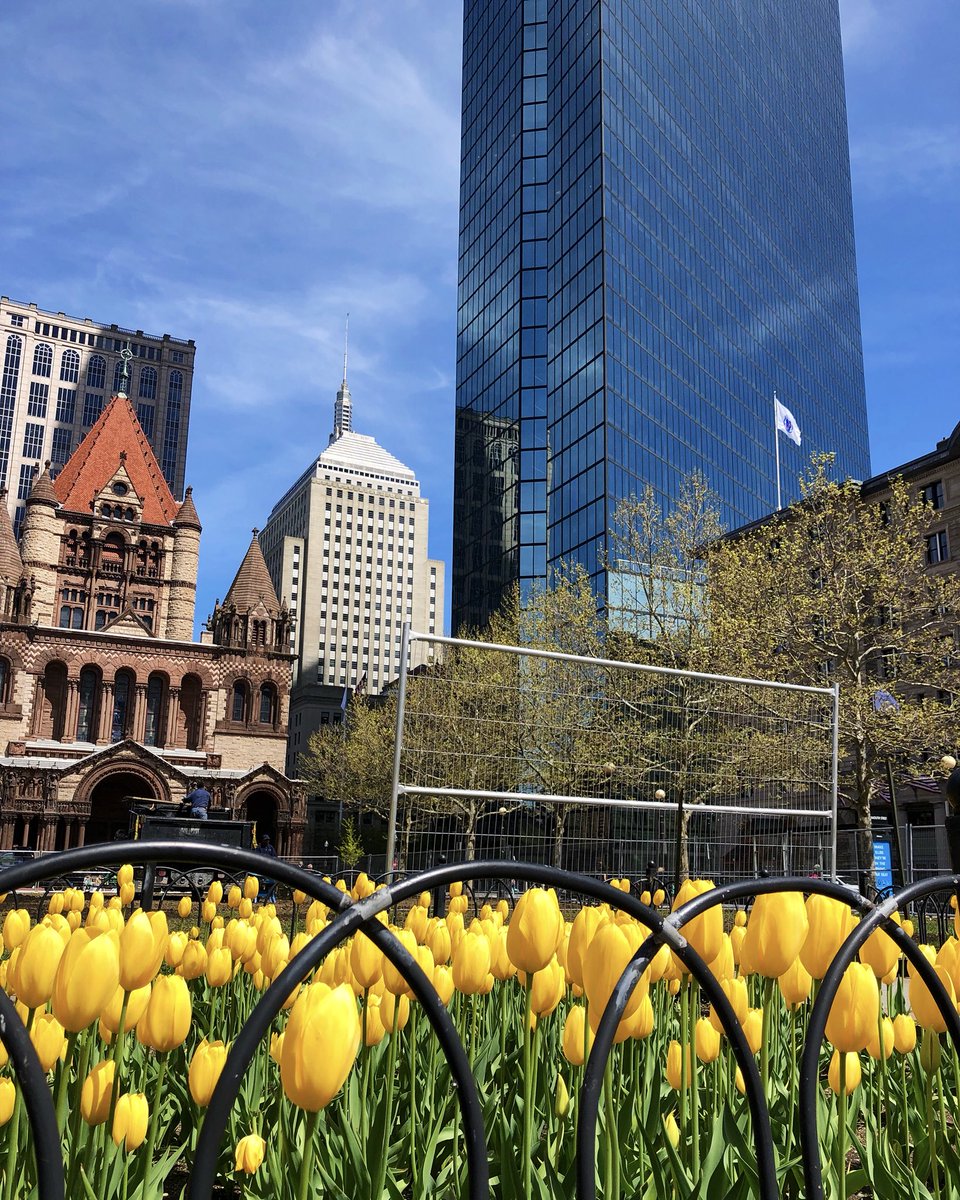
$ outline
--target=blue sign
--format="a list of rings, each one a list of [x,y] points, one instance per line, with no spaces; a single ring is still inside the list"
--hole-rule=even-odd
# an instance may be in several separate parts
[[[893,888],[892,859],[891,842],[874,839],[873,845],[873,860],[876,888],[880,891]]]

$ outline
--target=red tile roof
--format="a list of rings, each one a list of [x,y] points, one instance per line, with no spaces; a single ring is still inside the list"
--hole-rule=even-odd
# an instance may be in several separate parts
[[[93,498],[115,474],[119,465],[121,452],[126,452],[125,467],[135,491],[143,502],[143,522],[168,526],[176,516],[178,507],[128,397],[115,395],[53,483],[55,494],[65,510],[78,513],[88,513]]]

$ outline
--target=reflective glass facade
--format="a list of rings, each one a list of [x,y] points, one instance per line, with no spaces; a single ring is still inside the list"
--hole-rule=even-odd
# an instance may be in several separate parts
[[[838,0],[465,0],[453,597],[453,627],[482,624],[510,584],[541,578],[560,557],[581,561],[605,594],[603,555],[616,501],[650,483],[668,507],[684,475],[700,468],[721,499],[724,521],[732,527],[757,518],[775,507],[774,389],[803,430],[803,450],[781,444],[784,502],[796,497],[796,477],[813,451],[834,451],[838,474],[867,478],[869,465],[839,23]]]

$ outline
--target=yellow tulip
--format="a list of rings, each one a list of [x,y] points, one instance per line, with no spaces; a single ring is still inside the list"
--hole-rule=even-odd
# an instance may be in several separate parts
[[[911,1053],[915,1048],[917,1040],[916,1024],[912,1017],[906,1014],[900,1014],[893,1019],[894,1046],[898,1053],[903,1054]]]
[[[59,891],[52,894],[48,900],[47,909],[47,913],[51,915],[59,915],[63,912],[65,905],[65,898],[63,892]]]
[[[364,1007],[365,1017],[363,1033],[365,1046],[369,1048],[380,1044],[386,1035],[386,1030],[384,1026],[381,1011],[381,997],[371,992],[367,997],[366,1003]]]
[[[235,884],[230,886],[227,897],[227,904],[233,910],[237,910],[243,897],[241,888]]]
[[[81,1092],[81,1116],[88,1125],[96,1126],[104,1123],[108,1118],[115,1073],[115,1063],[111,1058],[97,1063],[85,1079]]]
[[[292,1010],[285,1032],[280,1063],[281,1082],[286,1096],[291,1102],[308,1111],[315,1112],[325,1107],[341,1089],[356,1058],[361,1038],[361,1026],[354,995],[348,986],[342,985],[332,990],[321,984],[311,984],[303,990]]]
[[[862,1075],[859,1054],[852,1052],[846,1052],[845,1059],[844,1086],[846,1094],[851,1095],[860,1084]],[[828,1082],[831,1090],[838,1095],[840,1091],[840,1051],[835,1049],[832,1056],[828,1072]]]
[[[112,931],[102,933],[84,928],[74,933],[60,960],[54,982],[52,994],[53,1013],[68,1032],[78,1033],[99,1018],[118,987],[120,967],[119,935]]]
[[[119,893],[120,903],[122,907],[127,907],[132,903],[135,897],[135,884],[131,882],[120,884]]]
[[[564,921],[555,892],[551,889],[531,888],[520,897],[507,929],[507,952],[512,962],[517,968],[531,974],[543,969],[554,956],[564,931]]]
[[[7,952],[11,953],[13,949],[21,944],[30,931],[31,923],[29,912],[23,908],[9,911],[4,919],[2,933],[3,943]]]
[[[437,964],[445,964],[450,961],[452,950],[450,931],[446,923],[439,919],[428,933],[427,942]]]
[[[235,1172],[242,1171],[247,1174],[253,1174],[258,1170],[264,1159],[266,1144],[264,1139],[259,1134],[248,1134],[238,1142],[235,1152]]]
[[[178,904],[178,914],[181,919],[188,919],[191,915],[193,908],[193,903],[190,895],[184,895],[180,900]]]
[[[275,979],[289,961],[290,951],[289,942],[285,934],[272,939],[268,945],[262,961],[262,966],[265,973],[270,979]]]
[[[565,979],[563,971],[555,957],[547,966],[532,976],[530,1001],[531,1011],[543,1017],[554,1011],[563,997],[565,990]]]
[[[193,1053],[188,1072],[188,1081],[190,1093],[195,1103],[202,1108],[209,1104],[227,1058],[227,1049],[222,1041],[209,1042],[204,1038]]]
[[[591,1027],[596,1031],[615,986],[627,965],[644,939],[639,926],[624,926],[608,922],[596,932],[587,950],[583,969],[584,987],[589,1003],[588,1014]],[[624,1009],[623,1020],[633,1015],[649,988],[649,967],[640,977]]]
[[[734,960],[732,943],[729,934],[723,933],[720,952],[714,960],[708,964],[711,972],[718,981],[734,978],[736,967]]]
[[[29,1009],[35,1009],[46,1004],[51,996],[58,966],[65,949],[64,942],[60,934],[46,924],[40,924],[31,929],[19,946],[16,965],[8,982],[19,1000]]]
[[[422,943],[425,939],[426,930],[428,918],[427,910],[419,905],[415,905],[408,912],[405,921],[405,927],[413,932],[418,943]]]
[[[205,972],[208,983],[214,987],[220,987],[226,985],[233,977],[233,958],[228,947],[224,946],[213,950],[207,957]]]
[[[731,930],[729,936],[735,965],[742,970],[742,951],[743,945],[746,935],[746,928],[742,925],[735,925]]]
[[[682,1048],[678,1041],[672,1040],[669,1045],[667,1054],[666,1073],[667,1080],[671,1088],[681,1090],[682,1083],[687,1088],[691,1086],[692,1072],[692,1064],[689,1044]],[[686,1058],[686,1067],[685,1080],[683,1076],[683,1063]]]
[[[8,1123],[13,1113],[16,1097],[16,1089],[12,1080],[6,1077],[0,1077],[0,1127]]]
[[[857,1053],[865,1048],[879,1021],[879,990],[876,978],[870,967],[862,963],[854,962],[847,968],[841,981],[826,1022],[826,1036],[835,1049],[847,1053]]]
[[[869,966],[878,979],[882,979],[898,964],[900,951],[891,937],[880,928],[872,932],[858,951],[858,959]],[[899,913],[894,912],[890,919],[898,925],[902,924]]]
[[[169,936],[164,956],[165,963],[172,968],[176,968],[181,964],[184,952],[189,942],[189,938],[185,932],[173,932]]]
[[[221,881],[215,879],[209,884],[206,895],[206,899],[215,905],[219,905],[223,898],[223,886]]]
[[[585,1060],[585,1048],[588,1055],[594,1039],[594,1035],[586,1020],[586,1012],[584,1006],[579,1004],[571,1007],[565,1020],[562,1036],[562,1050],[565,1058],[571,1065],[582,1066]]]
[[[685,923],[680,931],[692,947],[706,963],[714,962],[721,950],[723,935],[723,914],[721,905],[716,904],[699,916]],[[696,897],[714,889],[713,881],[706,880],[694,880],[686,879],[676,894],[671,911],[677,911],[680,907]]]
[[[810,928],[800,953],[800,959],[807,973],[813,978],[822,979],[846,938],[855,926],[856,922],[849,906],[838,900],[812,893],[806,900],[806,912]]]
[[[595,906],[580,908],[571,926],[567,949],[566,970],[572,984],[583,988],[583,959],[588,947],[600,925],[608,919],[605,909]]]
[[[741,1024],[745,1038],[752,1053],[757,1054],[760,1050],[762,1039],[763,1008],[750,1009]]]
[[[917,971],[912,962],[908,962],[909,988],[910,1005],[917,1023],[921,1028],[931,1030],[939,1034],[946,1031],[946,1020],[938,1007],[930,990]],[[939,981],[946,992],[949,1004],[955,1009],[957,1003],[956,994],[951,976],[943,966],[936,965],[933,947],[921,944],[920,950],[932,965]]]
[[[680,1133],[676,1118],[675,1113],[671,1111],[663,1120],[665,1134],[671,1146],[675,1149],[679,1146],[680,1138]]]
[[[142,1017],[148,1003],[153,986],[148,982],[142,987],[129,993],[124,1020],[124,1030],[129,1031],[135,1029]],[[101,1018],[102,1025],[113,1035],[119,1031],[120,1018],[125,994],[123,988],[118,986],[113,996],[104,1009]]]
[[[365,990],[371,988],[382,976],[384,959],[381,950],[362,932],[358,932],[353,938],[350,947],[350,964],[354,977],[361,988]]]
[[[569,1093],[562,1075],[558,1074],[555,1090],[554,1105],[554,1113],[557,1118],[561,1119],[565,1118],[569,1110],[570,1104],[570,1100]]]
[[[259,892],[259,879],[255,876],[247,876],[243,885],[243,897],[251,901],[257,899]]]
[[[483,934],[467,932],[454,953],[452,961],[452,976],[455,988],[463,994],[471,995],[480,993],[490,972],[491,961],[490,944]]]
[[[179,966],[180,972],[184,979],[191,980],[198,978],[206,972],[208,961],[207,951],[204,945],[197,940],[189,940],[183,952]]]
[[[434,969],[432,977],[433,985],[441,1001],[445,1006],[449,1004],[455,989],[452,972],[450,968],[445,965],[437,964]]]
[[[406,1025],[409,1018],[409,1000],[406,995],[398,996],[391,992],[385,990],[381,998],[380,1013],[386,1032],[395,1033],[401,1031]]]
[[[412,996],[412,990],[406,979],[394,965],[384,955],[383,962],[383,979],[386,990],[396,995]],[[394,930],[394,935],[411,955],[416,956],[417,941],[413,933],[409,930]]]
[[[700,1018],[696,1021],[695,1030],[695,1048],[698,1059],[705,1063],[710,1063],[716,1060],[719,1055],[721,1042],[720,1035],[706,1018]]]
[[[875,1060],[888,1059],[893,1051],[895,1043],[895,1037],[893,1021],[889,1017],[883,1016],[880,1022],[880,1026],[873,1035],[866,1048],[869,1055]]]
[[[30,1036],[44,1072],[50,1072],[66,1051],[66,1043],[63,1027],[53,1014],[45,1012],[37,1013],[30,1032]]]
[[[175,975],[161,975],[156,980],[144,1014],[137,1026],[137,1038],[143,1044],[158,1052],[167,1052],[182,1044],[185,1040],[189,1031],[192,1017],[192,1004],[189,990],[183,977]]]
[[[808,918],[802,895],[798,891],[757,895],[746,928],[746,936],[741,953],[742,959],[748,961],[753,970],[766,978],[780,978],[798,956],[808,936]]]
[[[801,958],[797,958],[778,979],[778,983],[780,990],[788,1009],[795,1009],[809,998],[811,992],[812,980]]]
[[[134,874],[134,867],[130,864],[124,864],[117,870],[117,882],[120,886],[133,882]]]
[[[112,1139],[117,1146],[123,1145],[124,1150],[129,1153],[137,1149],[146,1138],[149,1116],[149,1108],[145,1094],[125,1093],[117,1098],[112,1129]]]
[[[131,914],[120,934],[119,946],[120,952],[120,984],[127,992],[139,989],[152,980],[159,970],[162,961],[168,935],[165,917],[161,910],[147,914],[140,908]]]

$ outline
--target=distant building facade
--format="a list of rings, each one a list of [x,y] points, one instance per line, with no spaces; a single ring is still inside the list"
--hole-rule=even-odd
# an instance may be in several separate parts
[[[116,394],[55,479],[50,464],[32,480],[18,544],[5,505],[0,505],[0,849],[23,848],[44,851],[109,840],[127,833],[131,800],[178,801],[200,783],[211,792],[214,806],[237,818],[254,820],[259,834],[271,833],[280,854],[299,855],[305,823],[305,799],[284,769],[291,668],[288,614],[278,603],[255,536],[222,605],[218,604],[201,643],[193,640],[194,611],[201,528],[190,488],[177,504],[129,399]]]
[[[415,630],[428,633],[442,631],[444,596],[444,563],[428,558],[428,503],[413,472],[370,437],[352,430],[352,401],[345,373],[335,403],[333,432],[329,443],[276,504],[259,539],[277,595],[288,598],[294,625],[290,647],[297,654],[291,700],[287,772],[295,772],[297,756],[306,751],[309,736],[320,726],[341,721],[348,693],[354,689],[376,694],[399,674],[402,625],[409,621]],[[414,666],[428,653],[422,644],[414,648]]]
[[[8,488],[8,508],[18,533],[36,465],[50,459],[54,474],[62,467],[100,415],[113,392],[127,391],[174,498],[182,499],[196,343],[169,335],[155,336],[45,310],[1,296],[0,301],[0,353],[3,359],[0,380],[0,483]],[[129,384],[121,386],[124,348],[129,348]]]

